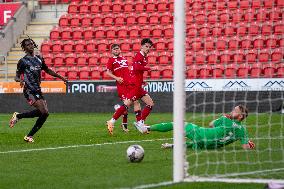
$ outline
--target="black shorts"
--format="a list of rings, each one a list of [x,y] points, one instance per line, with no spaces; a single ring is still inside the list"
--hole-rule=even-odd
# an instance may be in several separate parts
[[[35,92],[32,92],[32,91],[28,89],[24,89],[23,92],[25,97],[30,105],[33,105],[35,101],[42,99],[44,100],[44,98],[41,91],[40,90]]]

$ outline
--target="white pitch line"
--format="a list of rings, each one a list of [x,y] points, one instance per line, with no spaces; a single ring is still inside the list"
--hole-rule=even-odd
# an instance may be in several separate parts
[[[276,169],[272,169],[262,170],[256,171],[246,172],[234,173],[222,175],[217,175],[216,178],[221,178],[232,177],[236,176],[249,175],[260,173],[268,172],[272,172],[283,171],[284,169],[284,168],[278,168]]]
[[[173,139],[171,138],[162,138],[158,139],[152,139],[136,141],[124,141],[116,142],[110,143],[112,142],[107,143],[95,144],[77,145],[65,146],[54,147],[44,148],[40,148],[28,149],[22,150],[4,151],[0,152],[0,154],[18,153],[27,152],[41,151],[52,150],[64,149],[73,148],[87,147],[98,146],[109,145],[124,144],[131,143],[146,142],[163,141]]]

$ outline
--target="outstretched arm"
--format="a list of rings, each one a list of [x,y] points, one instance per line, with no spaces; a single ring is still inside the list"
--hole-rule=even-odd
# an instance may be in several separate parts
[[[116,80],[119,84],[123,83],[123,78],[115,76],[110,70],[106,70],[106,74],[108,75],[112,78]]]
[[[254,149],[255,148],[255,144],[250,140],[249,139],[248,144],[244,144],[242,145],[243,149]]]
[[[68,82],[68,80],[55,72],[49,68],[48,67],[45,71],[46,73],[52,76],[59,78],[66,83]]]

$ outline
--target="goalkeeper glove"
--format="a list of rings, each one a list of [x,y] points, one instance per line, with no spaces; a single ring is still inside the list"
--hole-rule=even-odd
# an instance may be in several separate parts
[[[248,142],[250,149],[254,149],[255,147],[255,143],[254,145],[253,141],[249,140]]]

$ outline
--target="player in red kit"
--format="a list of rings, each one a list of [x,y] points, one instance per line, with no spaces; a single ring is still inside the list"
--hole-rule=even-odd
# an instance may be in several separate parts
[[[120,55],[121,52],[120,47],[118,44],[113,44],[111,47],[111,52],[112,50],[113,57],[110,58],[107,65],[107,69],[106,73],[111,77],[116,80],[118,95],[121,100],[124,101],[126,97],[126,93],[128,92],[127,86],[130,85],[130,72],[127,60],[125,57],[121,56]],[[122,127],[123,131],[128,132],[127,123],[128,114],[127,110],[123,112],[123,119],[121,127]],[[134,110],[137,116],[137,112],[141,112],[141,109],[140,104],[138,101],[134,101]],[[140,118],[140,115],[138,115],[137,120],[141,119]],[[115,119],[113,122],[117,121]],[[112,132],[109,133],[112,134]]]
[[[140,99],[146,104],[145,108],[141,111],[141,116],[137,116],[137,122],[133,125],[141,132],[146,134],[147,130],[142,130],[146,127],[142,127],[144,126],[144,122],[147,117],[150,113],[154,104],[153,101],[146,91],[143,88],[144,83],[143,76],[144,71],[148,71],[152,70],[147,66],[147,59],[146,57],[149,52],[151,47],[152,47],[153,43],[149,38],[146,38],[141,41],[141,50],[135,57],[133,63],[133,65],[131,77],[129,81],[132,81],[127,85],[126,86],[127,90],[126,97],[124,101],[124,105],[120,106],[116,111],[113,116],[111,120],[107,121],[107,125],[109,133],[112,134],[113,129],[115,121],[130,107],[132,103]]]

